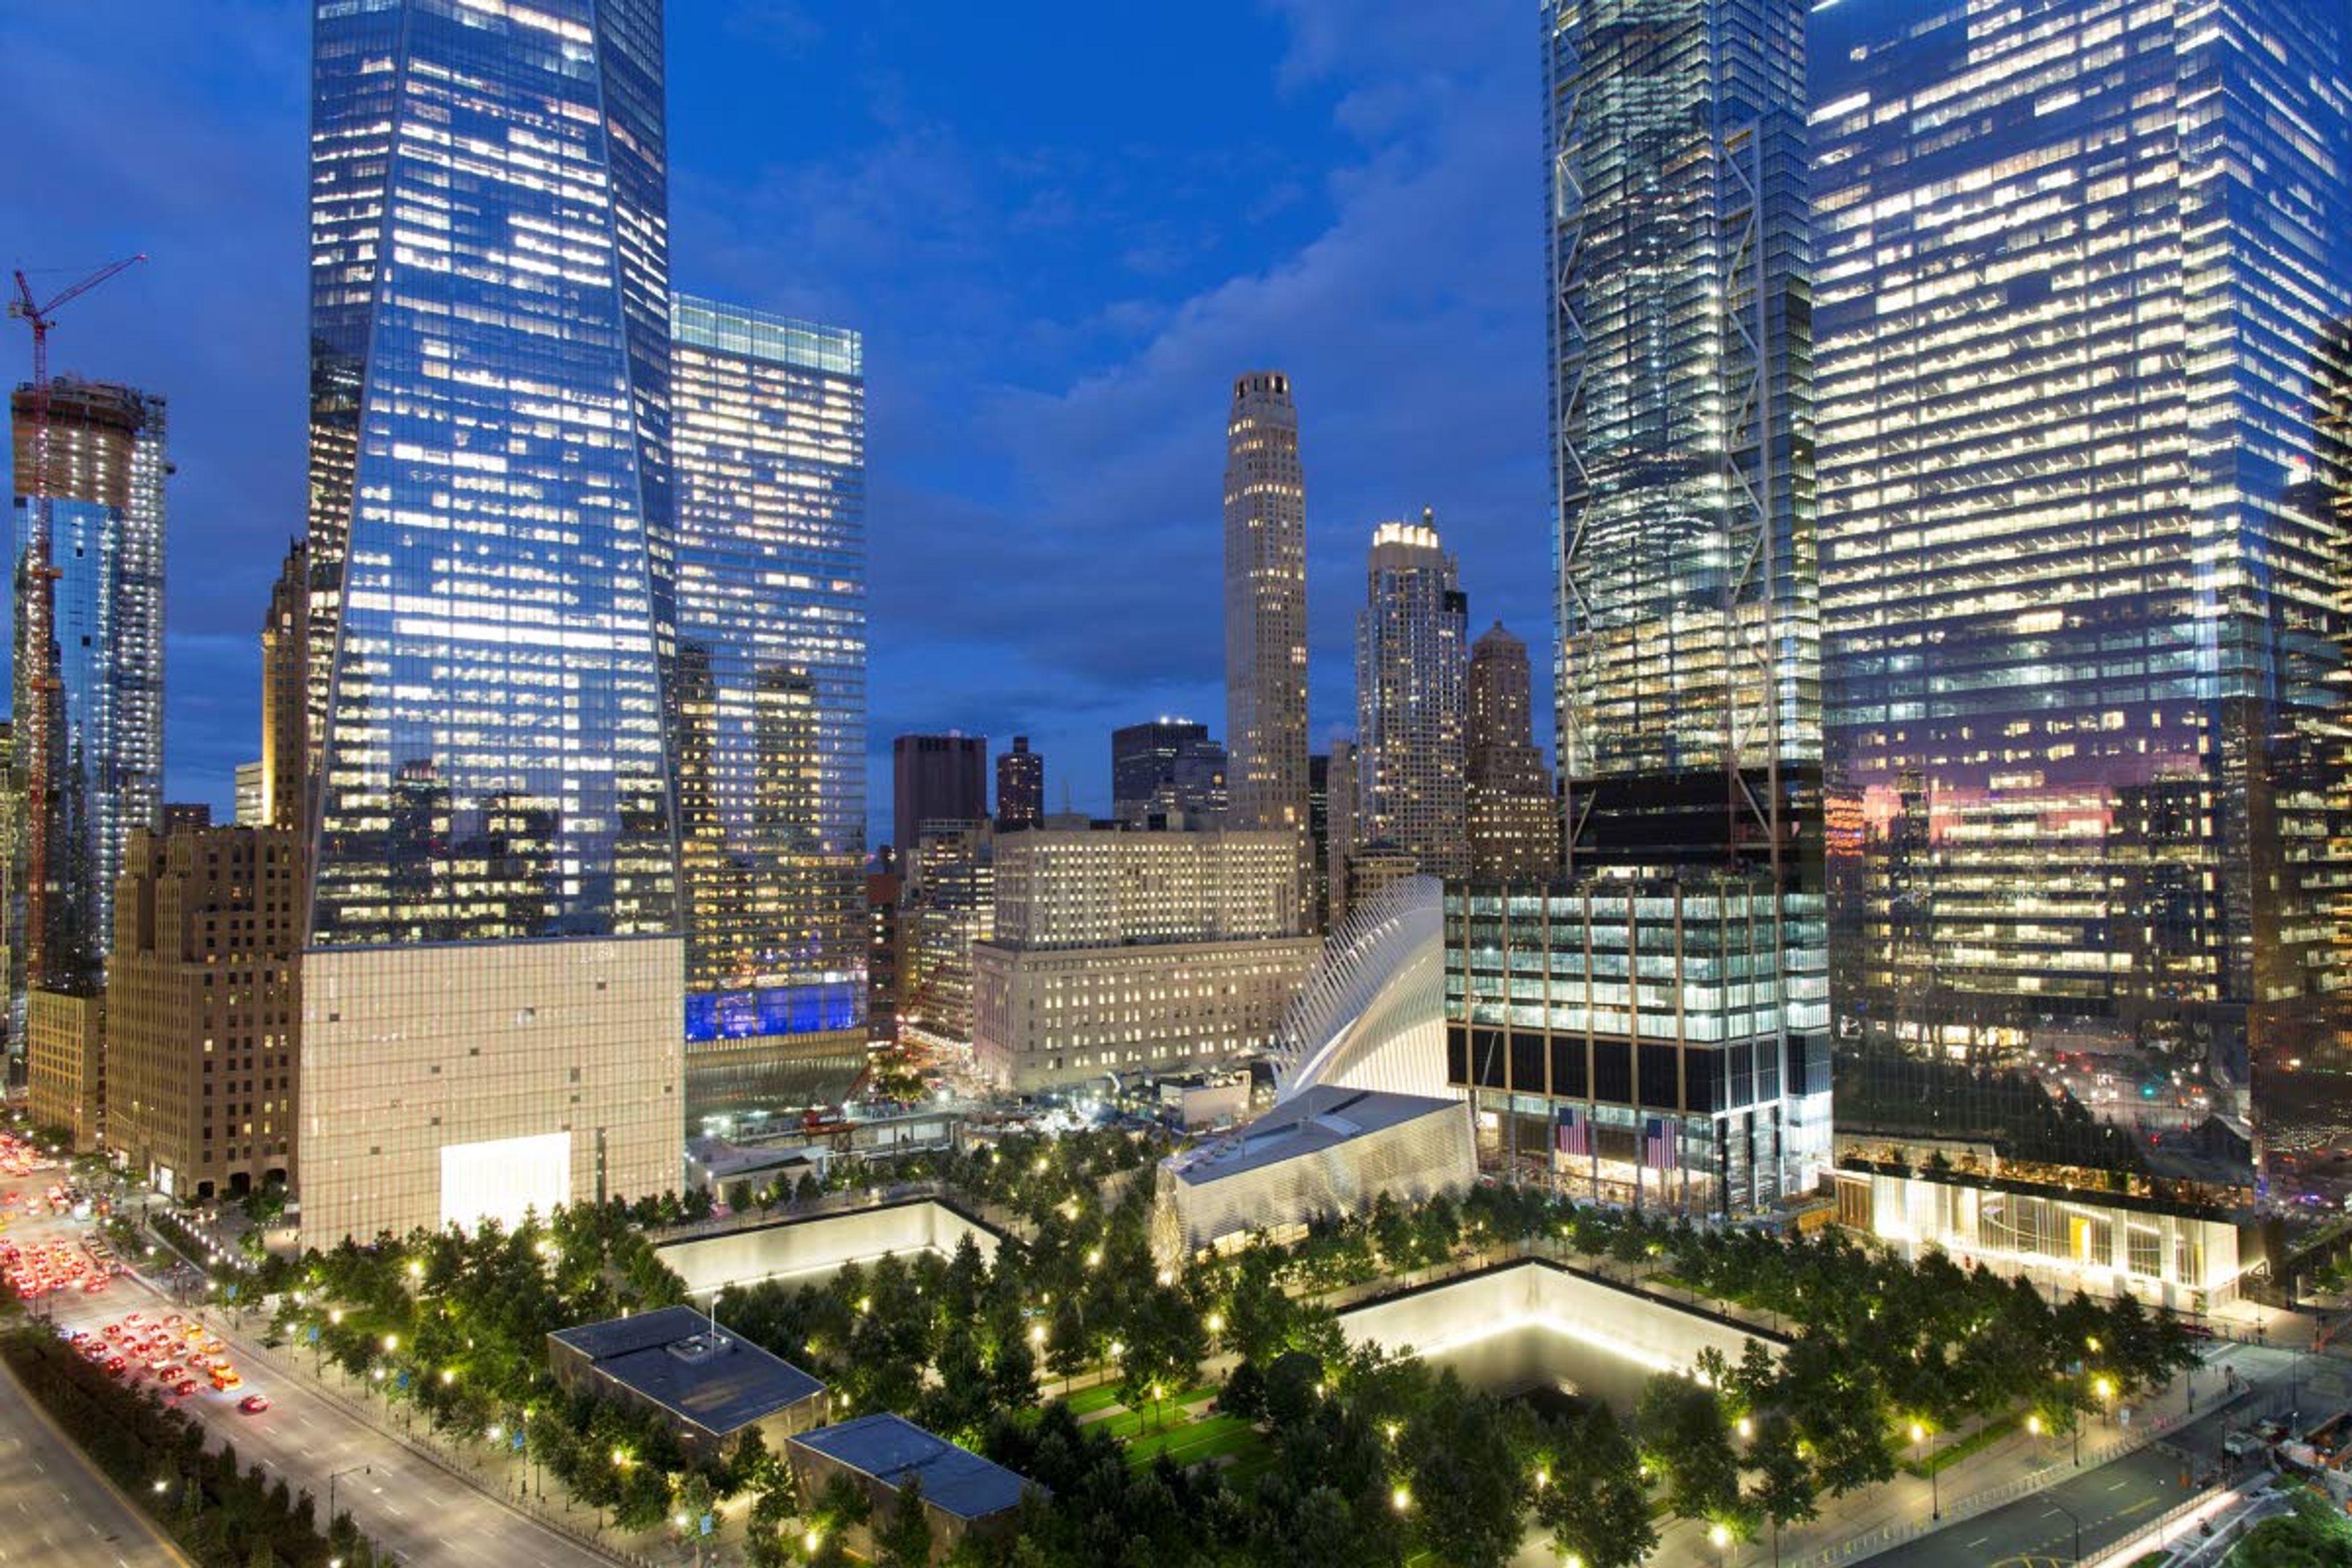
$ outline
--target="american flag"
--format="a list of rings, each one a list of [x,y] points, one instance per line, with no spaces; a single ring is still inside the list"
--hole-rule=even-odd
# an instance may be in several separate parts
[[[1573,1157],[1587,1157],[1590,1152],[1589,1127],[1576,1107],[1564,1107],[1559,1108],[1556,1131],[1556,1148],[1559,1153]]]
[[[1663,1170],[1675,1168],[1675,1141],[1667,1122],[1663,1118],[1652,1117],[1645,1120],[1643,1156],[1643,1165]]]

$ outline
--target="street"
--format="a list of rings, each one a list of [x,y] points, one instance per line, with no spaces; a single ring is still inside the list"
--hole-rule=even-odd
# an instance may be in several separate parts
[[[12,1373],[0,1366],[0,1564],[65,1565],[68,1568],[184,1568],[185,1561],[135,1509],[125,1502],[65,1435],[44,1417]]]
[[[335,1508],[351,1515],[360,1530],[406,1563],[599,1568],[609,1560],[550,1531],[449,1475],[291,1379],[274,1375],[228,1314],[211,1310],[204,1319],[226,1343],[246,1383],[235,1394],[200,1390],[173,1402],[203,1421],[215,1438],[235,1443],[242,1466],[260,1463],[268,1473],[315,1496],[320,1528],[328,1524],[329,1476],[341,1474],[333,1488]],[[94,1333],[134,1310],[152,1318],[176,1308],[171,1299],[131,1275],[97,1296],[68,1289],[34,1303],[35,1313]],[[16,1220],[10,1235],[22,1243],[65,1237],[79,1244],[89,1225],[50,1218]],[[8,1498],[32,1500],[41,1489],[9,1468],[6,1494],[0,1497],[0,1528],[5,1524]],[[251,1415],[238,1411],[237,1399],[257,1392],[269,1397],[272,1408]],[[132,1561],[110,1554],[71,1559],[96,1563]],[[29,1413],[17,1412],[19,1421],[37,1421]],[[71,1527],[53,1521],[61,1535]]]
[[[2221,1411],[2210,1410],[2168,1434],[2162,1445],[2153,1445],[2084,1471],[2017,1500],[1877,1554],[1872,1561],[1887,1568],[1987,1568],[1988,1564],[2074,1563],[2078,1520],[2081,1552],[2086,1560],[2157,1520],[2195,1494],[2181,1485],[2184,1462],[2200,1471],[2225,1462],[2221,1446],[2228,1431],[2274,1412],[2294,1386],[2302,1392],[2306,1415],[2315,1408],[2310,1389],[2315,1378],[2326,1377],[2330,1406],[2338,1401],[2342,1384],[2341,1367],[2305,1357],[2299,1370],[2292,1353],[2240,1346],[2223,1352],[2221,1363],[2232,1364],[2252,1384],[2252,1394]],[[2199,1374],[2200,1388],[2219,1384],[2216,1373]]]

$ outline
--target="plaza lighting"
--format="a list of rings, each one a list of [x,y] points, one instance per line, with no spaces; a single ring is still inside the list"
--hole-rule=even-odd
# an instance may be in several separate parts
[[[1401,1513],[1408,1511],[1412,1504],[1412,1497],[1409,1489],[1404,1484],[1399,1484],[1392,1489],[1391,1500],[1394,1510]]]

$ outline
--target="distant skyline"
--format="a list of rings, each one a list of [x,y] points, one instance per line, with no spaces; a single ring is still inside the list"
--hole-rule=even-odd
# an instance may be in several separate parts
[[[887,838],[890,737],[959,728],[1002,750],[1018,731],[1051,760],[1050,806],[1108,811],[1108,731],[1165,712],[1223,714],[1222,476],[1231,378],[1247,368],[1280,367],[1297,382],[1309,488],[1310,730],[1317,751],[1352,727],[1351,614],[1373,525],[1436,507],[1480,625],[1500,617],[1535,648],[1549,647],[1540,214],[1525,173],[1538,148],[1536,29],[1506,1],[1227,4],[1144,15],[1050,5],[983,12],[878,0],[847,18],[786,0],[673,0],[668,21],[673,279],[680,289],[861,331],[868,357],[872,616],[868,842]],[[130,1],[0,18],[19,142],[42,153],[0,168],[0,221],[13,264],[71,273],[134,250],[153,258],[67,311],[52,341],[55,370],[146,385],[171,400],[175,461],[167,558],[166,796],[231,806],[236,763],[259,756],[259,629],[284,544],[303,528],[304,197],[310,5],[300,0]],[[27,372],[23,332],[0,338],[9,384]],[[1551,707],[1540,658],[1536,712]]]

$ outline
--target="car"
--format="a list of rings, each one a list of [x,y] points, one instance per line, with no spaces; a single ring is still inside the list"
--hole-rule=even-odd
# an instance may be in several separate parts
[[[2256,1451],[2261,1446],[2260,1441],[2252,1434],[2242,1431],[2231,1431],[2225,1438],[2222,1445],[2223,1450],[2229,1457],[2239,1458]]]
[[[237,1407],[241,1413],[249,1415],[261,1413],[270,1408],[271,1402],[266,1395],[256,1394],[247,1396],[238,1402]]]
[[[85,1293],[100,1293],[108,1289],[109,1281],[104,1276],[90,1279],[83,1284],[82,1289]]]
[[[171,1385],[170,1393],[174,1396],[184,1396],[194,1394],[197,1388],[197,1383],[192,1378],[184,1377]]]
[[[123,1373],[127,1364],[125,1358],[118,1354],[108,1357],[103,1364],[103,1369],[108,1375],[118,1376]]]
[[[125,1323],[134,1325],[141,1323],[144,1321],[142,1314],[137,1311],[133,1311],[126,1315]]]
[[[187,1375],[185,1367],[176,1363],[166,1363],[157,1369],[156,1373],[158,1380],[168,1384],[179,1382]]]
[[[103,1326],[101,1332],[107,1339],[119,1339],[124,1331],[121,1323],[110,1322]]]

